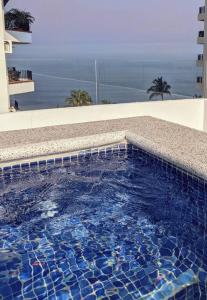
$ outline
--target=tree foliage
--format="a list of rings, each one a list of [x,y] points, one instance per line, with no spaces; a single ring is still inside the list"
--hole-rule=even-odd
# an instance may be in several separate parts
[[[164,99],[164,94],[166,94],[171,95],[170,88],[171,90],[171,86],[165,81],[164,81],[162,77],[158,77],[158,78],[153,80],[153,84],[147,91],[147,93],[150,93],[149,99],[151,100],[153,98],[159,96],[161,96],[162,100]]]
[[[5,28],[8,30],[17,30],[30,31],[30,27],[33,22],[34,24],[35,18],[29,13],[31,12],[28,12],[16,9],[12,9],[5,13]]]
[[[71,93],[70,97],[66,98],[65,101],[66,106],[74,106],[72,107],[79,106],[84,106],[91,105],[92,103],[92,99],[88,92],[81,90],[72,90]]]

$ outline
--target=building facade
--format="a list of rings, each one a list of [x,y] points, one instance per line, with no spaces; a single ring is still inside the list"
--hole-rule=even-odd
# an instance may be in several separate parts
[[[11,68],[7,68],[7,55],[12,55],[15,46],[26,44],[30,44],[32,41],[32,33],[28,30],[26,31],[21,29],[15,28],[9,28],[9,30],[5,30],[5,17],[4,19],[5,11],[5,7],[10,0],[0,0],[0,71],[0,113],[8,112],[10,108],[10,96],[18,94],[26,93],[34,91],[34,82],[32,78],[32,72],[29,70],[18,70],[15,66]]]
[[[202,22],[202,29],[198,32],[197,43],[203,46],[203,52],[197,56],[197,66],[201,68],[202,68],[202,76],[198,76],[197,78],[197,82],[200,87],[202,91],[202,96],[205,98],[207,98],[207,0],[205,0],[205,2],[203,6],[199,7],[198,20],[200,22]]]

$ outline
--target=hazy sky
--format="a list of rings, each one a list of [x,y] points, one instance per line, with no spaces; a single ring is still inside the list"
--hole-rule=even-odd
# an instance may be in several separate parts
[[[31,12],[36,19],[33,29],[33,41],[35,45],[43,45],[50,44],[52,45],[77,43],[81,42],[88,43],[145,43],[196,44],[196,37],[199,26],[197,19],[198,6],[202,4],[202,0],[198,1],[192,0],[11,0],[9,6],[21,8]]]

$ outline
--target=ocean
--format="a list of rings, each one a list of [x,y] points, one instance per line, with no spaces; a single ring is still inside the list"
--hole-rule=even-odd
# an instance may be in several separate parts
[[[71,90],[77,89],[86,90],[92,97],[95,102],[95,58],[98,65],[99,89],[99,102],[106,99],[112,103],[121,103],[141,101],[148,101],[149,96],[146,92],[155,78],[162,76],[171,86],[172,95],[164,98],[169,99],[192,98],[195,94],[199,95],[200,91],[196,84],[196,77],[198,74],[194,55],[184,56],[170,55],[150,56],[143,53],[123,53],[119,54],[112,52],[85,53],[81,52],[65,53],[52,52],[43,51],[35,52],[25,51],[22,53],[20,45],[16,53],[8,58],[8,66],[13,66],[20,70],[28,69],[33,71],[33,78],[35,81],[35,92],[13,96],[12,101],[17,100],[21,110],[39,109],[64,107],[66,98],[70,95]]]

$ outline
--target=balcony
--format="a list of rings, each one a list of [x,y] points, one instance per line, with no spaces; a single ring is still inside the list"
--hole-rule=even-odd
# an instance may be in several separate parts
[[[11,54],[12,52],[12,42],[8,41],[4,41],[4,50],[6,54]]]
[[[32,32],[28,31],[18,30],[14,30],[15,29],[11,30],[7,30],[5,31],[5,35],[4,40],[10,42],[12,42],[14,44],[31,44],[32,42]]]
[[[196,62],[198,67],[202,67],[203,65],[203,54],[199,54],[197,58],[197,62]]]
[[[23,93],[34,92],[34,82],[32,78],[32,71],[26,70],[19,71],[14,68],[9,68],[8,71],[9,89],[9,94],[12,95],[21,94]]]
[[[202,76],[198,76],[197,79],[197,83],[200,88],[202,88],[203,84],[203,77]]]
[[[32,42],[32,38],[31,25],[34,21],[35,20],[33,16],[28,12],[23,11],[16,9],[10,9],[9,11],[5,12],[4,16],[5,22],[5,41],[12,41],[13,43],[20,44],[29,44]]]
[[[199,31],[197,41],[198,44],[204,44],[204,35],[205,35],[203,30],[201,31]]]
[[[198,21],[204,21],[205,19],[205,6],[203,6],[199,8],[198,19]]]

